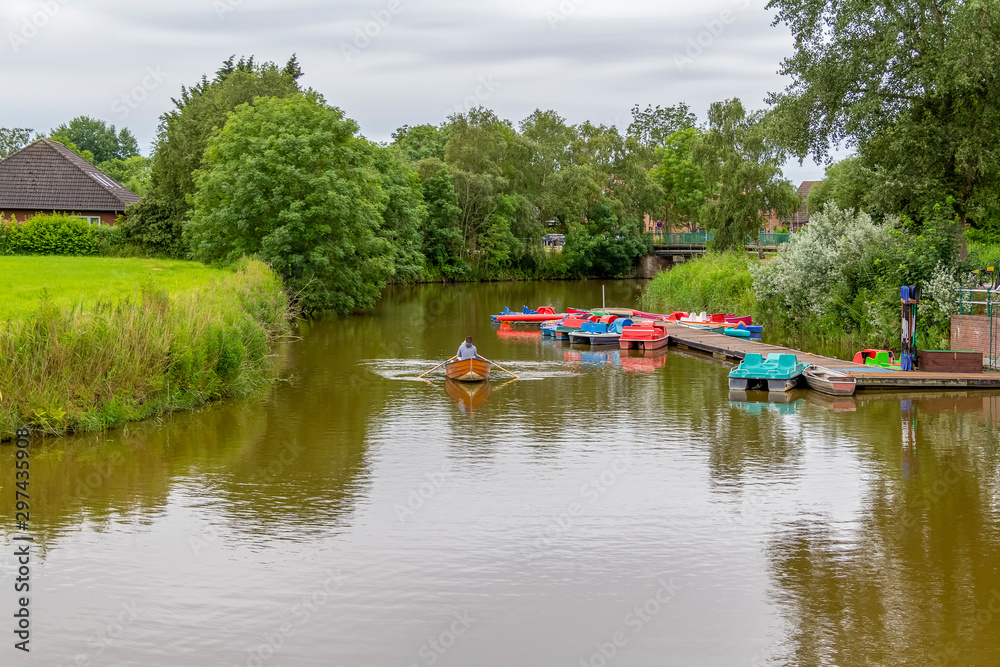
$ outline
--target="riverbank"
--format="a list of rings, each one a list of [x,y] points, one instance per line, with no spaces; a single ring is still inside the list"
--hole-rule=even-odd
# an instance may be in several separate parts
[[[234,271],[210,269],[194,262],[134,259],[43,257],[0,257],[0,274],[19,287],[5,303],[4,319],[0,324],[0,438],[7,439],[23,425],[48,434],[105,429],[171,411],[192,408],[219,398],[242,395],[266,381],[269,374],[269,351],[280,336],[287,334],[289,305],[279,277],[260,261],[243,260]]]

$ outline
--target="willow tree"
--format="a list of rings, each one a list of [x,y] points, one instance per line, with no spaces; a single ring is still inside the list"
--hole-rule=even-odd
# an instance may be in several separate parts
[[[782,155],[769,140],[761,112],[747,113],[738,98],[712,104],[708,113],[709,123],[708,130],[695,146],[694,154],[707,184],[713,184],[714,191],[701,209],[701,224],[714,235],[709,245],[712,249],[742,248],[748,236],[752,238],[760,231],[768,214],[773,212],[780,218],[788,217],[801,201],[790,183],[781,176]]]

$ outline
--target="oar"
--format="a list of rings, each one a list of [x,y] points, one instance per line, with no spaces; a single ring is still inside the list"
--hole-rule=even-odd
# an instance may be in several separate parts
[[[433,368],[417,377],[421,378],[440,367],[448,363],[456,358],[454,355],[453,357],[439,364]]]
[[[500,370],[512,376],[516,379],[520,377],[515,374],[500,366],[494,362],[484,357],[481,358],[496,367]]]

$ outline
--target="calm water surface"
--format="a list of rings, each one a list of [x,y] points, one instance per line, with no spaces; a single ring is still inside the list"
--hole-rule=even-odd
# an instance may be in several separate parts
[[[30,657],[13,650],[13,447],[0,448],[2,539],[0,611],[5,619],[1,665],[555,666],[1000,664],[1000,491],[997,423],[1000,393],[866,394],[838,401],[808,393],[729,395],[725,363],[671,348],[651,355],[563,346],[524,331],[500,336],[487,319],[505,305],[595,306],[601,302],[600,283],[412,287],[389,292],[374,313],[305,326],[280,360],[282,379],[261,395],[104,434],[33,443],[32,518],[36,539],[31,598],[33,632]],[[523,377],[508,384],[500,373],[481,391],[416,376],[454,353],[465,334],[473,335],[481,353]],[[634,303],[638,283],[608,283],[608,305]]]

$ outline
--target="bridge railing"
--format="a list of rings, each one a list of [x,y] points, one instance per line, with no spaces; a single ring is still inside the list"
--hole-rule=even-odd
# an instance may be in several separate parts
[[[791,239],[791,233],[764,233],[762,232],[758,235],[760,244],[764,246],[776,246],[789,243]]]
[[[702,232],[692,233],[674,233],[652,234],[653,241],[655,245],[676,246],[703,246],[714,237],[711,232]],[[747,235],[746,245],[778,246],[789,243],[791,239],[791,233],[765,233],[761,232],[756,239],[751,235]]]

